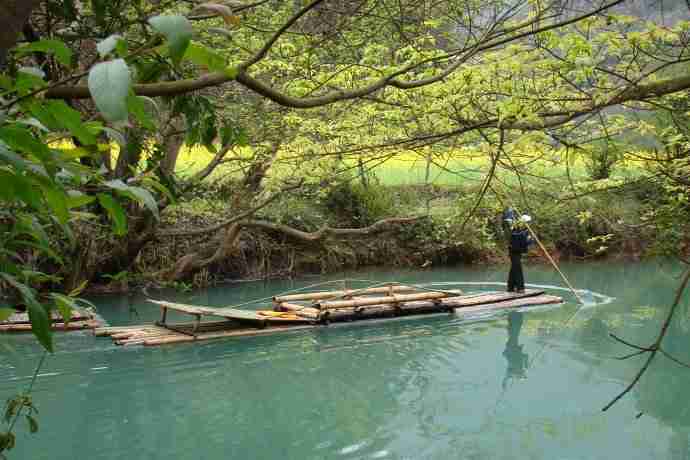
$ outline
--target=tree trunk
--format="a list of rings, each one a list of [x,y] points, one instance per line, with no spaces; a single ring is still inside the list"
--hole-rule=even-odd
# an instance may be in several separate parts
[[[160,166],[162,172],[167,175],[174,173],[179,154],[184,144],[184,134],[182,122],[178,117],[171,122],[171,132],[164,134],[163,144],[164,146],[164,156]]]
[[[126,140],[126,144],[124,147],[120,146],[120,151],[115,169],[115,177],[120,178],[125,178],[132,175],[132,168],[135,168],[141,158],[142,142],[142,133],[134,129],[127,129],[125,132]]]
[[[0,70],[4,69],[7,61],[7,52],[16,45],[18,38],[20,32],[28,20],[32,11],[40,2],[39,0],[3,0],[0,4]]]

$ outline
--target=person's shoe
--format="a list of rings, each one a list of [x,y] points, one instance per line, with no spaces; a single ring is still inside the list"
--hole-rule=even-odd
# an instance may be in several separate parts
[[[525,289],[518,289],[516,292],[519,294],[523,294],[525,293]]]

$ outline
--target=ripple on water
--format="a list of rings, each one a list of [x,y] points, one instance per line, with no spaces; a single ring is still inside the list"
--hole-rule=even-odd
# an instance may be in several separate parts
[[[35,398],[40,411],[41,433],[30,439],[22,432],[13,457],[37,459],[88,459],[253,458],[317,459],[358,458],[532,458],[665,458],[670,429],[650,415],[628,424],[625,414],[634,414],[639,403],[652,404],[648,393],[631,394],[609,418],[593,418],[602,397],[619,391],[630,369],[600,358],[608,342],[594,339],[615,326],[632,339],[644,325],[629,315],[624,300],[577,312],[577,318],[565,328],[564,323],[578,308],[572,303],[556,308],[524,309],[522,329],[511,352],[506,353],[509,337],[506,313],[500,312],[478,318],[440,316],[371,324],[338,326],[271,337],[259,337],[154,348],[115,348],[110,341],[83,334],[56,336],[58,351],[48,359],[37,380]],[[0,357],[0,400],[24,387],[42,353],[32,338],[10,337],[6,343],[12,348]],[[127,304],[102,313],[113,324],[148,320],[149,311],[141,307],[140,318],[129,319]],[[539,356],[522,378],[510,377],[522,352],[530,363]],[[540,276],[537,268],[530,267],[530,278],[547,286],[555,282],[550,273]],[[233,300],[209,297],[209,303],[221,305]],[[635,305],[650,305],[653,313],[655,299],[635,301]],[[615,285],[637,286],[643,278]],[[667,383],[681,378],[677,373]]]

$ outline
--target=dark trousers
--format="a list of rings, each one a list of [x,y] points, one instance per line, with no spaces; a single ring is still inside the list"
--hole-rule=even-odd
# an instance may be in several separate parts
[[[508,278],[507,287],[508,291],[524,290],[524,278],[521,260],[522,254],[519,252],[515,252],[511,251],[510,254],[511,265],[509,274]]]

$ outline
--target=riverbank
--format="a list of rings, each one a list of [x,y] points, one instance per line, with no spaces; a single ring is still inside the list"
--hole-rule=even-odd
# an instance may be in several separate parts
[[[162,213],[160,227],[166,229],[166,235],[159,235],[145,247],[129,271],[110,275],[91,285],[91,291],[123,291],[142,285],[169,286],[187,289],[233,280],[289,278],[305,274],[323,274],[361,267],[395,267],[424,268],[444,266],[481,264],[490,265],[507,263],[499,217],[505,203],[488,193],[478,205],[476,189],[462,187],[384,186],[377,184],[345,183],[318,197],[296,193],[283,197],[257,213],[256,219],[304,232],[316,232],[325,225],[334,228],[363,228],[389,217],[419,217],[415,221],[392,226],[384,232],[367,235],[329,237],[317,240],[300,240],[279,229],[244,228],[232,255],[181,280],[167,281],[150,274],[158,274],[198,248],[215,244],[219,237],[217,232],[198,233],[200,229],[217,227],[229,216],[241,212],[225,204],[222,188],[208,186],[197,189],[192,196],[169,207]],[[648,201],[637,192],[602,191],[580,200],[557,200],[551,191],[529,190],[531,201],[522,207],[534,217],[533,227],[555,260],[627,259],[636,260],[653,253],[660,240],[659,228],[639,226],[649,207]],[[533,248],[527,256],[528,262],[548,263],[538,248]]]

